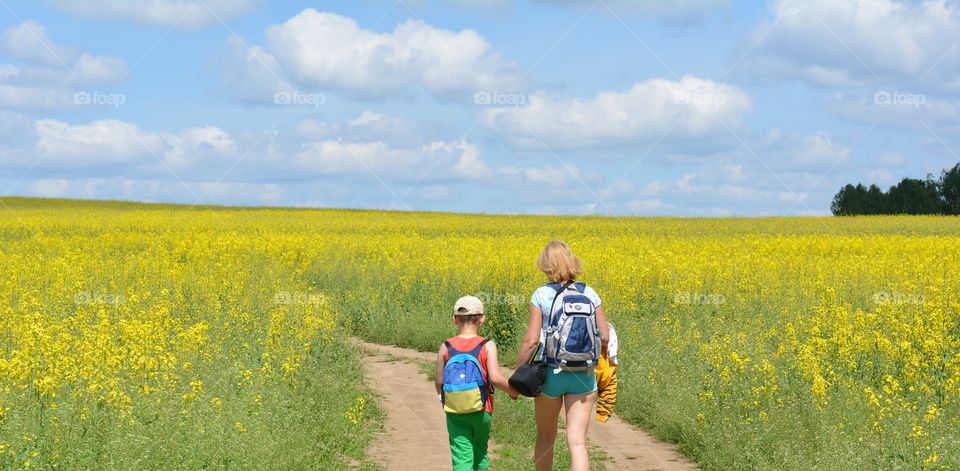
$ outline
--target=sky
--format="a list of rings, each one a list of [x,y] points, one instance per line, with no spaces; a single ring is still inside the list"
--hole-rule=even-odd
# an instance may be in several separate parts
[[[0,190],[6,195],[234,205],[358,208],[496,213],[707,216],[828,215],[831,197],[847,182],[890,186],[904,177],[923,178],[960,162],[960,2],[953,0],[784,0],[737,2],[730,0],[374,0],[308,2],[251,0],[0,0]]]

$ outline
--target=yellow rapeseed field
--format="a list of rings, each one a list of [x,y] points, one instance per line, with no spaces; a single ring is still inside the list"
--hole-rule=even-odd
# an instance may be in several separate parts
[[[533,260],[551,238],[566,239],[586,264],[582,279],[596,288],[621,337],[620,415],[680,444],[683,451],[707,469],[959,469],[960,457],[960,220],[934,217],[704,219],[494,216],[358,211],[200,208],[6,199],[0,217],[2,236],[0,388],[0,462],[9,466],[142,467],[165,462],[184,467],[339,467],[349,459],[363,461],[362,450],[377,419],[376,396],[364,388],[354,352],[343,340],[348,332],[376,341],[432,350],[450,332],[449,309],[456,296],[475,293],[487,302],[486,335],[496,338],[509,361],[524,327],[530,293],[544,281]]]
[[[330,468],[363,457],[365,413],[359,368],[338,368],[338,362],[357,363],[356,357],[338,332],[338,315],[324,291],[308,284],[303,274],[315,246],[306,230],[294,235],[270,224],[240,226],[246,215],[223,212],[184,213],[172,208],[136,211],[128,205],[45,204],[43,209],[31,209],[31,201],[8,200],[9,211],[1,209],[0,329],[0,468],[136,469],[151,468]]]

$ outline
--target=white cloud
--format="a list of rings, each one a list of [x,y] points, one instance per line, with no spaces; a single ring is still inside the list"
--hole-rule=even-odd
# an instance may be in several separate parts
[[[480,192],[486,198],[500,197],[510,188],[528,189],[555,180],[553,167],[503,168],[488,165],[479,146],[465,140],[432,140],[413,145],[395,142],[358,140],[367,126],[400,118],[370,111],[354,118],[322,127],[315,122],[273,132],[230,133],[213,126],[187,128],[173,132],[146,129],[131,122],[108,119],[74,123],[51,119],[30,120],[26,116],[0,111],[0,117],[11,125],[0,128],[0,132],[25,136],[0,143],[0,182],[11,183],[29,167],[32,171],[16,185],[15,194],[96,198],[111,198],[192,203],[202,194],[205,202],[248,204],[293,204],[320,200],[334,206],[407,208],[406,203],[417,202],[453,210],[462,193],[453,188],[500,190]],[[354,141],[335,139],[315,130],[324,128],[340,130]]]
[[[294,131],[297,137],[304,140],[315,141],[326,139],[341,139],[353,142],[372,142],[377,141],[390,142],[393,146],[410,147],[418,147],[428,141],[456,141],[463,132],[446,122],[413,119],[380,113],[367,110],[355,118],[342,122],[327,122],[310,119],[303,120],[295,126]]]
[[[435,148],[448,153],[457,150],[461,152],[459,157],[453,167],[452,172],[453,175],[467,179],[480,180],[487,179],[493,175],[493,171],[482,161],[480,149],[463,141],[461,141],[453,145],[442,143],[434,144]]]
[[[27,21],[6,29],[0,37],[0,53],[18,60],[19,64],[0,64],[0,108],[23,110],[52,110],[66,108],[74,104],[74,93],[78,87],[100,84],[112,84],[120,81],[128,68],[122,58],[87,54],[79,51],[75,48],[59,45],[51,39],[42,25],[33,21]]]
[[[575,188],[580,189],[582,184],[578,179],[578,175],[580,171],[576,166],[545,165],[540,167],[505,167],[497,170],[505,178],[511,179],[516,182],[522,184],[529,184],[536,188],[544,189],[548,188],[552,189],[556,189],[562,192],[564,188]]]
[[[885,90],[870,94],[857,94],[849,93],[837,94],[832,97],[827,108],[830,112],[847,119],[867,124],[875,124],[889,128],[914,131],[927,137],[931,131],[944,136],[950,136],[960,132],[960,105],[957,101],[938,99],[921,94],[914,94],[893,90]]]
[[[71,67],[72,73],[76,75],[79,81],[83,83],[109,83],[118,81],[125,73],[127,69],[127,65],[122,59],[118,58],[98,56],[92,56],[88,54],[81,54],[74,62]]]
[[[67,166],[73,168],[94,167],[111,164],[139,165],[156,163],[156,158],[161,158],[165,164],[174,169],[184,168],[195,164],[209,156],[228,156],[237,154],[237,147],[232,137],[217,127],[188,128],[176,133],[151,132],[142,130],[134,124],[117,120],[100,120],[75,125],[52,119],[42,119],[35,122],[36,141],[35,146],[36,154],[44,156],[45,163]]]
[[[260,3],[256,0],[205,0],[201,1],[191,0],[46,0],[53,6],[71,14],[86,18],[105,20],[130,20],[135,22],[163,26],[176,26],[187,29],[196,28],[218,23],[222,21],[226,22],[251,11]]]
[[[223,156],[236,157],[240,152],[236,143],[230,135],[218,127],[209,126],[200,128],[188,128],[175,135],[167,135],[163,137],[167,148],[163,155],[164,160],[173,167],[184,167],[194,164],[197,158],[203,156],[225,157]]]
[[[258,46],[249,47],[238,38],[231,36],[227,41],[227,55],[223,70],[222,77],[225,88],[237,101],[248,103],[274,103],[276,93],[294,91],[295,87],[279,75],[282,71],[281,66],[277,59],[262,47]]]
[[[0,40],[0,50],[27,64],[39,67],[33,72],[40,77],[60,77],[62,81],[70,83],[110,83],[118,81],[126,70],[126,63],[120,58],[105,56],[96,56],[80,52],[74,48],[57,44],[48,36],[45,27],[34,21],[26,21],[5,30]],[[10,74],[1,74],[7,78]]]
[[[79,54],[74,49],[58,45],[49,38],[45,28],[35,21],[26,21],[18,25],[12,26],[5,30],[0,41],[0,48],[6,53],[18,59],[31,63],[45,65],[49,67],[58,67],[65,66]]]
[[[628,197],[625,206],[629,212],[648,215],[696,215],[729,216],[786,215],[784,211],[790,208],[789,215],[797,215],[803,211],[828,211],[832,181],[810,190],[802,183],[792,182],[797,188],[791,188],[779,183],[763,169],[754,167],[734,170],[727,165],[712,165],[693,172],[683,174],[671,180],[659,180],[651,182]],[[739,173],[746,169],[750,174],[744,175]]]
[[[541,139],[550,147],[565,148],[605,147],[656,141],[663,136],[668,140],[682,140],[711,137],[727,133],[725,126],[736,127],[744,114],[752,108],[752,101],[746,93],[733,86],[685,75],[680,81],[654,79],[637,83],[626,92],[602,92],[591,98],[556,98],[540,93],[530,95],[527,106],[493,108],[483,111],[482,121],[488,128],[510,139],[516,145],[522,147],[542,147]]]
[[[272,25],[266,31],[266,45],[236,52],[225,73],[225,83],[239,99],[267,101],[278,91],[290,86],[313,90],[329,90],[367,99],[374,99],[415,94],[419,89],[445,100],[469,100],[477,90],[513,90],[520,87],[519,73],[515,65],[504,62],[491,48],[489,42],[472,29],[453,31],[434,27],[420,21],[409,20],[396,26],[393,31],[384,33],[362,28],[352,18],[308,8],[282,24]],[[258,91],[250,83],[259,85]]]
[[[19,110],[43,110],[61,108],[69,105],[72,101],[72,94],[66,90],[49,88],[7,84],[0,81],[0,108]]]
[[[349,122],[349,126],[354,127],[359,126],[363,126],[372,123],[378,122],[382,122],[388,118],[384,114],[368,111],[364,111],[361,115],[354,119]]]
[[[19,194],[30,196],[99,199],[113,199],[152,202],[177,202],[185,204],[210,203],[224,203],[248,205],[281,205],[285,194],[282,188],[277,185],[266,183],[251,183],[220,181],[181,182],[167,179],[112,177],[42,178],[28,179],[17,186]]]
[[[788,168],[815,172],[821,169],[827,169],[841,163],[848,161],[850,157],[850,148],[837,142],[829,136],[823,133],[818,133],[805,137],[796,145],[792,145],[787,149],[786,158],[782,163]]]
[[[36,120],[36,131],[38,138],[36,149],[41,154],[52,160],[63,160],[84,163],[122,162],[141,156],[146,152],[158,152],[163,140],[158,134],[141,131],[135,125],[116,120],[101,120],[83,124],[74,125],[61,121],[50,119]]]
[[[745,144],[738,148],[704,156],[696,156],[678,161],[669,161],[671,165],[640,179],[646,183],[634,183],[628,177],[596,190],[606,204],[598,207],[602,214],[609,211],[653,215],[708,215],[715,216],[738,215],[782,215],[788,211],[792,215],[825,213],[836,190],[848,181],[858,178],[863,169],[853,164],[850,139],[819,133],[800,135],[773,130],[760,138],[744,134]],[[635,177],[641,173],[639,168],[633,172]]]
[[[435,209],[456,210],[467,193],[475,205],[491,204],[494,211],[530,212],[547,206],[566,213],[723,214],[775,214],[794,204],[793,213],[827,208],[833,192],[850,177],[849,149],[844,140],[820,133],[802,136],[773,132],[767,138],[749,141],[766,162],[762,164],[743,148],[702,158],[696,167],[668,167],[668,172],[681,171],[675,178],[660,177],[638,188],[628,179],[610,183],[596,166],[568,165],[541,160],[525,164],[490,161],[478,144],[462,139],[433,139],[413,145],[389,141],[365,140],[348,131],[399,118],[370,111],[336,123],[305,122],[296,128],[280,129],[266,136],[258,132],[230,133],[213,126],[188,128],[172,132],[145,129],[133,123],[116,120],[71,123],[50,119],[37,120],[30,132],[16,125],[9,131],[34,135],[33,139],[0,146],[0,180],[15,178],[40,157],[44,157],[14,192],[27,194],[195,202],[194,194],[209,202],[247,204],[299,204],[316,201],[328,206]],[[820,180],[820,173],[837,161],[836,170],[849,175],[830,174]],[[340,131],[350,139],[338,139],[323,129]],[[24,121],[19,115],[7,114],[13,120]],[[882,162],[894,163],[892,156]]]
[[[902,1],[898,0],[808,0],[801,2],[789,0],[776,0],[772,8],[773,18],[758,27],[744,42],[741,48],[746,54],[740,64],[748,76],[797,79],[824,86],[850,86],[895,83],[955,94],[960,93],[960,49],[954,47],[960,34],[960,7],[956,2],[945,0]]]
[[[481,159],[480,149],[464,141],[452,142],[435,142],[415,148],[396,148],[384,142],[347,142],[336,140],[324,140],[306,144],[294,157],[294,162],[302,172],[318,175],[350,174],[390,181],[441,181],[453,179],[461,181],[480,180],[491,177],[493,173]]]

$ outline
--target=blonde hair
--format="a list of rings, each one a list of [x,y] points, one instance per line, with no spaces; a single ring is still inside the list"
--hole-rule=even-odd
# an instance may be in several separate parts
[[[545,247],[537,259],[537,267],[553,282],[562,282],[575,280],[577,276],[583,272],[582,265],[580,259],[576,256],[565,242],[557,240],[552,240]]]

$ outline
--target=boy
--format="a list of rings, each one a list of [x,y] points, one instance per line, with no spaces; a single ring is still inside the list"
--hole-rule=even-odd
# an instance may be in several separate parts
[[[496,344],[478,335],[479,329],[485,320],[482,300],[472,296],[464,296],[457,300],[454,307],[453,320],[459,332],[457,336],[449,339],[440,346],[437,357],[435,386],[440,399],[444,406],[454,471],[485,470],[489,468],[488,452],[488,441],[492,422],[493,394],[494,386],[508,393],[515,400],[519,394],[509,386],[507,378],[501,372],[497,357]]]

